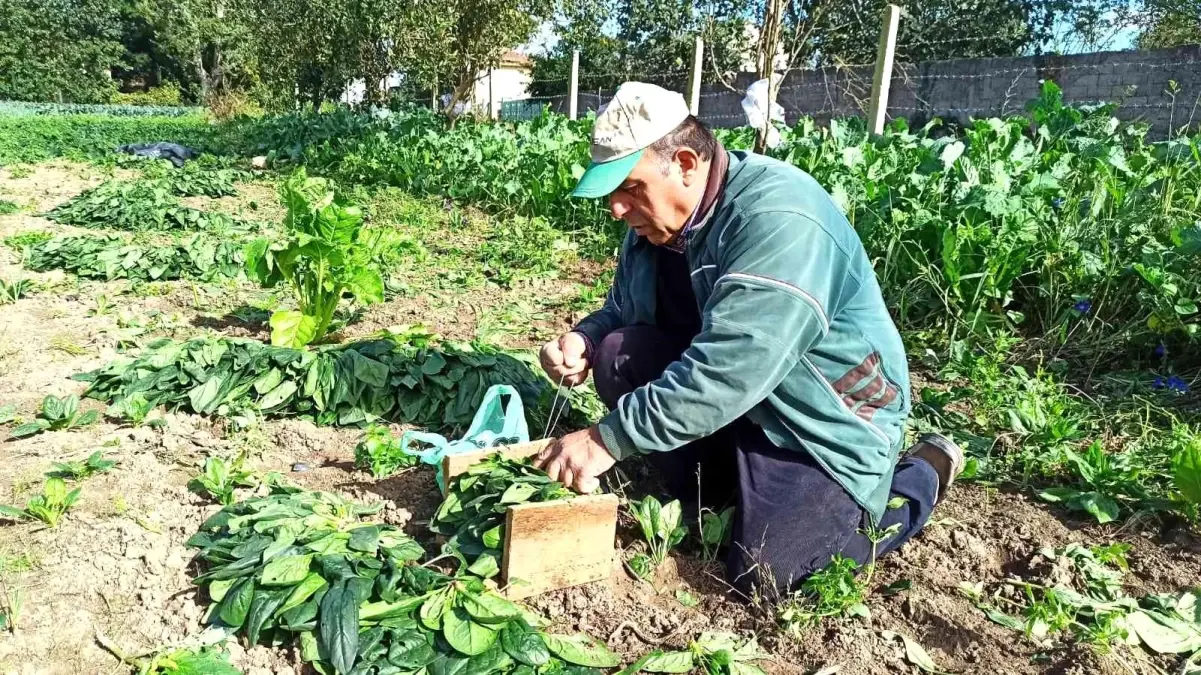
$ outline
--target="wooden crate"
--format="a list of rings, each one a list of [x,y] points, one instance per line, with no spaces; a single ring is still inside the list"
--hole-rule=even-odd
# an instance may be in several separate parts
[[[513,505],[507,508],[504,528],[505,536],[500,578],[502,586],[507,586],[506,595],[512,599],[521,599],[549,591],[608,578],[612,570],[616,529],[618,498],[613,494],[582,495],[571,499]],[[444,483],[449,485],[452,479],[491,454],[499,453],[508,458],[521,459],[537,454],[552,441],[545,440],[448,456],[443,459]]]

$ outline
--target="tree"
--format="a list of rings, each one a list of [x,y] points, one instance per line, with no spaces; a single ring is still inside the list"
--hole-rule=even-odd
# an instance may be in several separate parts
[[[114,0],[0,0],[0,99],[92,103],[107,103],[115,89],[109,70],[119,63],[123,53],[119,8]]]
[[[1162,48],[1201,43],[1201,0],[1148,0],[1145,9],[1144,22],[1136,45],[1141,49]]]
[[[687,86],[696,38],[699,34],[706,39],[706,52],[718,55],[710,59],[726,70],[737,70],[745,55],[738,45],[745,44],[746,18],[733,11],[721,14],[705,11],[696,3],[679,0],[578,0],[560,12],[556,22],[558,44],[547,54],[534,57],[532,94],[538,96],[561,95],[567,92],[572,50],[580,50],[581,90],[612,90],[626,80],[637,79],[680,90]],[[706,71],[706,81],[714,81]]]
[[[452,114],[459,102],[469,97],[482,74],[499,65],[504,53],[528,41],[538,26],[552,15],[556,0],[448,0],[437,4],[438,22],[422,27],[428,38],[412,49],[406,60],[404,71],[426,86],[449,83],[451,92],[446,108]]]
[[[154,83],[165,81],[177,83],[189,101],[207,103],[212,95],[218,95],[234,88],[244,89],[252,87],[256,77],[251,26],[235,21],[227,12],[225,0],[133,0],[126,10],[125,23],[126,67],[133,76],[141,75]]]

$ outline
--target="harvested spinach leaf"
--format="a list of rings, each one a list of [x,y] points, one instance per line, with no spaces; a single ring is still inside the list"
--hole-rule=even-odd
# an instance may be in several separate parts
[[[494,454],[469,469],[450,482],[445,499],[430,524],[430,530],[449,537],[447,545],[470,561],[478,562],[484,555],[493,558],[491,565],[486,563],[474,572],[486,577],[495,573],[494,567],[503,543],[503,526],[507,506],[530,502],[540,502],[570,498],[575,494],[557,482],[552,482],[545,473],[526,462],[519,462]]]

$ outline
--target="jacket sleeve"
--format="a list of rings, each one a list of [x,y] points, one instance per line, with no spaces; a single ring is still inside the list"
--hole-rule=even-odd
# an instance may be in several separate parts
[[[853,292],[859,284],[848,276],[849,256],[816,221],[792,212],[759,214],[750,218],[734,232],[721,232],[730,239],[718,265],[718,277],[704,309],[701,331],[678,361],[670,365],[660,378],[621,397],[616,408],[599,422],[599,433],[609,452],[619,460],[638,452],[669,451],[711,434],[742,416],[770,394],[810,348],[829,332],[829,315],[846,293]]]

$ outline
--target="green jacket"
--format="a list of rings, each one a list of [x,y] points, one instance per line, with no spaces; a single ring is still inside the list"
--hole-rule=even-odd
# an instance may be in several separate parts
[[[619,460],[637,453],[669,451],[711,434],[744,415],[762,427],[774,445],[808,453],[878,521],[885,509],[910,407],[908,369],[902,341],[884,303],[871,263],[856,233],[824,189],[813,178],[794,166],[758,155],[732,151],[724,194],[705,225],[691,234],[686,251],[694,291],[702,316],[702,329],[682,356],[658,379],[626,395],[599,424],[600,435],[610,453]],[[630,231],[624,242],[614,282],[604,306],[577,326],[597,346],[611,331],[624,326],[655,323],[656,273],[652,244]]]

